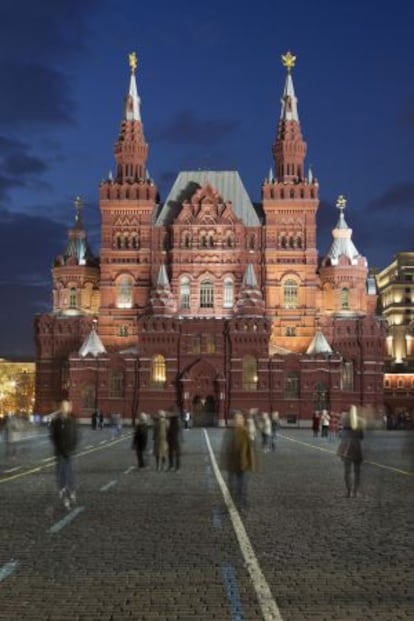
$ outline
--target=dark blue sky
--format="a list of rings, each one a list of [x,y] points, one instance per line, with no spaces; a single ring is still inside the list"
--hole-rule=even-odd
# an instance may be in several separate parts
[[[259,0],[253,3],[219,0],[209,2],[154,0],[25,0],[21,2],[1,0],[0,13],[0,356],[33,354],[32,319],[35,313],[51,309],[51,263],[65,245],[68,226],[73,222],[73,197],[82,194],[86,204],[84,218],[95,253],[99,245],[98,183],[114,165],[113,152],[129,77],[127,53],[135,49],[139,58],[138,83],[145,134],[150,146],[149,170],[164,197],[179,170],[201,168],[238,170],[253,201],[259,200],[261,183],[272,163],[271,148],[276,129],[285,74],[279,56],[290,48],[298,59],[293,75],[303,133],[308,145],[307,158],[320,182],[321,205],[318,216],[318,245],[321,256],[327,251],[338,214],[334,206],[338,193],[348,196],[346,219],[354,231],[354,242],[371,266],[385,267],[399,250],[414,250],[414,82],[413,3],[409,0],[324,0],[287,2]]]

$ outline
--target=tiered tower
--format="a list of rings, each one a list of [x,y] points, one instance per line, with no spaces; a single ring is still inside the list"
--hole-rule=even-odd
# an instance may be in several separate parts
[[[273,346],[285,348],[291,351],[304,352],[315,334],[315,320],[318,292],[316,236],[316,214],[318,207],[318,183],[310,171],[304,176],[306,145],[303,139],[299,120],[297,103],[292,76],[292,70],[295,64],[296,57],[289,52],[281,57],[287,72],[285,85],[281,102],[281,114],[272,151],[275,161],[276,176],[269,175],[262,187],[263,208],[266,220],[263,251],[265,267],[266,297],[267,312],[273,320],[272,339]]]
[[[148,146],[145,140],[136,81],[137,58],[134,52],[129,55],[130,79],[119,136],[115,146],[116,173],[114,178],[111,173],[100,186],[101,236],[101,300],[99,312],[99,333],[108,351],[135,346],[137,342],[136,317],[138,312],[146,306],[148,299],[148,291],[151,285],[151,252],[152,236],[151,225],[152,217],[158,198],[158,191],[153,181],[149,179],[147,168]]]

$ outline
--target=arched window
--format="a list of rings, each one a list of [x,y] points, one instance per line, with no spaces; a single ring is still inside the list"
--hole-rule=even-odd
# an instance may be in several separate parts
[[[317,383],[314,387],[313,397],[314,407],[315,411],[320,411],[324,409],[329,409],[329,394],[327,386],[323,383]]]
[[[251,355],[246,355],[243,359],[243,390],[257,390],[258,379],[257,362],[256,358]]]
[[[300,395],[300,378],[298,372],[288,372],[285,378],[284,397],[288,399],[298,399]]]
[[[116,238],[116,245],[117,249],[121,249],[122,247],[122,239],[120,235],[118,234]]]
[[[208,239],[208,243],[209,247],[214,247],[215,244],[214,237],[212,234],[210,234]]]
[[[133,249],[137,249],[138,247],[138,241],[137,236],[135,233],[132,237],[132,247]]]
[[[234,247],[234,238],[232,234],[230,232],[226,237],[226,243],[227,247],[231,248]]]
[[[298,304],[298,286],[296,281],[292,279],[285,280],[283,291],[284,297],[284,307],[288,309],[293,309],[297,308]]]
[[[296,246],[301,249],[302,247],[302,239],[301,237],[297,237],[296,242]]]
[[[121,276],[117,282],[116,287],[117,296],[116,303],[117,308],[132,308],[132,281],[131,277],[125,275]]]
[[[112,373],[110,381],[110,397],[124,397],[124,375],[122,371],[116,371]]]
[[[354,366],[352,361],[344,361],[341,366],[341,391],[354,392]]]
[[[287,246],[287,238],[284,236],[282,236],[281,241],[281,246],[282,248],[286,248]]]
[[[200,285],[200,308],[214,308],[214,290],[213,283],[209,280],[203,280]]]
[[[202,234],[200,241],[200,245],[203,247],[207,247],[207,238],[205,234]]]
[[[123,337],[127,337],[128,335],[128,326],[126,325],[123,325],[119,326],[119,336]]]
[[[234,303],[234,284],[232,279],[228,277],[224,280],[223,299],[223,304],[225,308],[232,308]]]
[[[189,309],[190,307],[190,281],[188,277],[183,277],[180,282],[180,308],[183,309]]]
[[[165,359],[163,355],[157,355],[152,358],[151,378],[153,386],[163,387],[166,381],[166,363]]]
[[[349,291],[347,288],[343,288],[341,291],[341,308],[344,309],[349,309]]]
[[[95,386],[90,384],[86,384],[82,389],[81,393],[81,397],[82,407],[85,408],[91,408],[95,407]]]
[[[77,296],[76,289],[72,287],[70,290],[69,301],[69,307],[73,309],[74,308],[76,308],[77,304]]]

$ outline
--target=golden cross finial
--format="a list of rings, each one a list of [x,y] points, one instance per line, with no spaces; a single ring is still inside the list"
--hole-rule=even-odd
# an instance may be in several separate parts
[[[283,66],[285,66],[289,74],[291,70],[295,65],[296,60],[296,56],[292,55],[293,54],[289,50],[286,54],[282,54],[281,57]]]
[[[347,202],[347,200],[344,195],[339,195],[336,203],[336,207],[342,211],[345,209]]]
[[[129,53],[129,64],[131,71],[131,73],[135,73],[135,72],[137,68],[137,62],[138,64],[137,56],[135,51]]]

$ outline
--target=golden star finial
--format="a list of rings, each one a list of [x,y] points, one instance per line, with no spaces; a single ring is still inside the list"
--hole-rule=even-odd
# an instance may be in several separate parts
[[[296,60],[296,56],[292,55],[293,54],[289,50],[286,54],[282,54],[281,57],[283,66],[285,66],[289,74],[291,70],[295,65]]]
[[[336,203],[336,207],[339,209],[343,211],[346,207],[347,201],[346,197],[343,195],[339,195]]]
[[[129,53],[129,64],[131,71],[131,73],[135,73],[135,72],[137,68],[137,62],[138,64],[137,56],[135,51]]]

